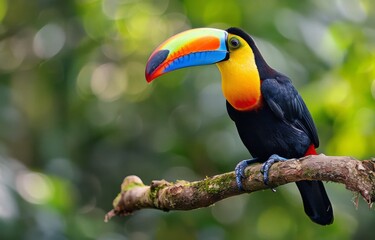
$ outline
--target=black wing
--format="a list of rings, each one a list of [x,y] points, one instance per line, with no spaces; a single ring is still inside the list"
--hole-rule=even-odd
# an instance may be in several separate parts
[[[305,104],[303,100],[295,88],[288,77],[280,75],[272,79],[267,79],[263,80],[261,87],[261,91],[264,99],[275,114],[277,116],[298,129],[306,133],[309,137],[316,148],[319,146],[319,141],[316,128],[310,113]]]

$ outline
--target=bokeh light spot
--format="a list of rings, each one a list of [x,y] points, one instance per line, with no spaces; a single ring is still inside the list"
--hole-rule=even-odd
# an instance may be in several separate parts
[[[104,101],[109,101],[107,102],[113,101],[119,98],[123,93],[126,88],[127,84],[127,76],[125,72],[117,66],[111,63],[107,63],[101,65],[95,69],[91,79],[91,88],[93,93],[99,98]]]
[[[56,55],[63,47],[65,43],[66,38],[64,30],[58,25],[57,24],[49,23],[40,29],[36,34],[34,38],[33,44],[33,48],[36,55],[41,58],[47,59],[52,57]]]
[[[307,18],[303,19],[301,18],[300,24],[299,26],[304,40],[307,46],[320,58],[328,64],[333,65],[340,63],[343,57],[344,52],[340,49],[333,35],[329,30],[327,25],[319,21]]]
[[[357,22],[362,22],[366,19],[367,15],[366,10],[362,1],[340,0],[336,0],[335,2],[337,6],[337,8],[343,16],[352,21]]]
[[[54,190],[52,184],[48,178],[48,177],[44,175],[39,173],[29,172],[22,172],[17,175],[16,182],[16,187],[19,194],[27,201],[34,204],[43,204],[50,200],[53,194]]]

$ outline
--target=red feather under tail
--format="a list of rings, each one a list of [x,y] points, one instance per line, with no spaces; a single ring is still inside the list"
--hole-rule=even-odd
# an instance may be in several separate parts
[[[315,148],[314,144],[311,144],[307,150],[305,154],[305,156],[312,155],[318,155]]]

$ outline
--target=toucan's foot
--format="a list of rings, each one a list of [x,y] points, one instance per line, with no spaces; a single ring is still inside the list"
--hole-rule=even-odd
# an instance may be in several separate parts
[[[288,159],[278,156],[280,155],[274,154],[269,157],[269,159],[265,162],[264,162],[261,168],[261,172],[263,173],[264,183],[264,184],[268,185],[269,179],[269,172],[270,168],[273,164],[277,162],[284,161],[288,160]]]
[[[242,179],[246,178],[245,173],[245,171],[246,167],[254,163],[257,163],[258,161],[257,157],[252,159],[244,160],[238,163],[235,168],[236,182],[239,189],[240,190],[242,191],[243,190]]]

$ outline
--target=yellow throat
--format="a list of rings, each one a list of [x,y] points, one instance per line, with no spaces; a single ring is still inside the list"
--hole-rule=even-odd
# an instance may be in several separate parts
[[[261,96],[259,72],[256,65],[253,51],[246,41],[240,37],[230,34],[228,36],[229,41],[234,37],[238,39],[240,43],[240,47],[231,49],[230,44],[228,43],[230,50],[230,56],[228,60],[217,63],[217,65],[221,73],[222,79],[222,88],[223,94],[226,99],[236,110],[243,111],[251,110],[259,106]]]

